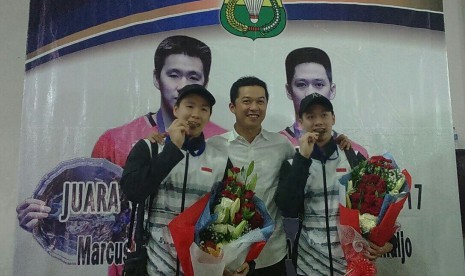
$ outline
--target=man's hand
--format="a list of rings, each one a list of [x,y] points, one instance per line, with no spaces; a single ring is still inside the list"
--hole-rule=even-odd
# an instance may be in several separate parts
[[[186,137],[189,133],[189,128],[187,122],[187,121],[179,119],[175,119],[168,129],[168,132],[170,136],[171,141],[179,148],[181,148],[184,142]]]
[[[230,270],[225,269],[223,273],[223,276],[244,276],[248,273],[250,268],[249,267],[248,263],[245,263],[234,272],[228,271]]]
[[[352,147],[351,145],[351,141],[346,135],[342,134],[340,134],[335,140],[341,150],[348,150]]]
[[[164,140],[167,134],[166,132],[164,133],[160,133],[156,131],[154,131],[146,138],[152,143],[157,143],[163,145],[165,141]]]
[[[45,206],[45,202],[40,200],[31,198],[27,198],[26,200],[18,205],[16,209],[18,219],[20,227],[29,232],[32,232],[33,228],[37,224],[39,219],[47,218],[51,208],[47,206]]]
[[[369,242],[369,245],[366,250],[365,255],[369,260],[373,261],[385,254],[389,252],[393,249],[393,245],[391,243],[387,242],[381,247],[371,242]]]
[[[319,134],[315,132],[305,132],[299,139],[300,148],[299,151],[302,156],[308,159],[313,151],[314,144],[315,144],[318,138]]]

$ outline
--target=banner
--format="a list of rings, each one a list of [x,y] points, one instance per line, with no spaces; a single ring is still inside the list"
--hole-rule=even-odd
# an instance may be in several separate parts
[[[300,59],[305,55],[305,50],[295,52],[297,63],[286,67],[286,59],[294,50],[309,47],[321,49],[331,58],[331,68],[325,68],[332,86],[326,96],[333,102],[336,118],[335,130],[346,135],[372,155],[391,152],[400,167],[408,169],[413,180],[411,193],[399,220],[402,228],[396,234],[400,244],[394,252],[377,260],[379,275],[462,275],[464,259],[456,176],[442,4],[440,0],[418,1],[373,0],[359,1],[236,0],[78,1],[31,1],[30,10],[20,146],[18,223],[14,269],[16,275],[104,275],[122,264],[126,240],[124,234],[131,208],[117,184],[131,147],[154,130],[164,132],[170,124],[176,88],[174,81],[195,82],[207,85],[217,100],[211,119],[213,127],[206,130],[207,137],[233,129],[235,117],[228,109],[230,85],[242,76],[257,76],[267,83],[270,96],[264,128],[285,135],[295,144],[301,130],[296,122],[299,103],[308,90],[321,88],[320,80],[304,77],[294,82]],[[187,48],[176,55],[195,58],[186,60],[194,69],[164,74],[169,66],[175,67],[175,60],[162,53],[177,43]]]

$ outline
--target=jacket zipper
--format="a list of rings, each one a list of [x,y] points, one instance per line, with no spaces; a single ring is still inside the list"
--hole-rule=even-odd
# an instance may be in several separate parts
[[[187,181],[189,162],[189,153],[190,152],[186,151],[186,155],[185,172],[183,182],[182,195],[181,210],[181,214],[184,210],[185,206],[185,197],[187,185]],[[180,274],[180,262],[178,257],[176,263],[176,276],[179,276]]]
[[[325,221],[326,225],[327,243],[329,257],[330,267],[330,275],[332,276],[333,274],[333,264],[331,248],[331,243],[329,227],[329,212],[328,199],[327,182],[326,178],[325,161],[322,161],[323,181],[324,190],[325,206]]]

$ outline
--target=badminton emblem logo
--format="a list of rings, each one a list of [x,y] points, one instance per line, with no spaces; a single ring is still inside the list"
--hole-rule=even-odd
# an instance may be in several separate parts
[[[286,24],[286,13],[281,0],[224,0],[220,13],[220,20],[223,27],[230,33],[238,36],[251,38],[253,40],[260,38],[267,38],[277,36],[283,31]]]

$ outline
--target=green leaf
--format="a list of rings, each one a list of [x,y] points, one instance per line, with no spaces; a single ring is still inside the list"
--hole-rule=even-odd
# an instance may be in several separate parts
[[[239,238],[242,234],[247,223],[247,221],[246,220],[242,220],[239,224],[240,225],[237,225],[232,233],[232,237],[235,239]]]
[[[253,191],[255,189],[258,177],[257,178],[257,174],[255,174],[251,177],[253,178],[249,181],[250,182],[246,184],[246,188],[247,190],[251,190]]]
[[[255,213],[254,211],[250,211],[248,208],[244,208],[242,212],[243,217],[245,220],[249,220],[253,217]]]
[[[247,177],[251,175],[254,169],[254,161],[252,161],[249,165],[247,171]]]
[[[229,213],[230,217],[230,221],[234,221],[235,214],[239,211],[240,207],[240,198],[236,198],[236,199],[232,205],[231,204],[230,215]]]

